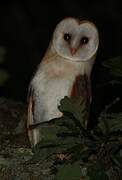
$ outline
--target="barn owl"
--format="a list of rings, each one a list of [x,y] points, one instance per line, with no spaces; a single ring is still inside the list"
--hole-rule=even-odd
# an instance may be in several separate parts
[[[98,47],[99,42],[99,38],[98,31],[96,27],[93,23],[86,20],[81,21],[78,19],[69,17],[62,20],[56,27],[53,34],[51,41],[47,50],[41,62],[38,67],[36,72],[30,83],[29,89],[28,102],[28,118],[27,122],[28,134],[31,145],[35,146],[41,139],[38,128],[37,127],[33,129],[29,128],[32,125],[48,121],[54,118],[60,117],[62,114],[57,108],[59,104],[61,99],[65,96],[71,97],[72,96],[77,96],[77,80],[79,76],[85,77],[87,86],[86,91],[89,97],[90,91],[90,85],[89,87],[90,80],[90,76],[91,72],[95,59]]]

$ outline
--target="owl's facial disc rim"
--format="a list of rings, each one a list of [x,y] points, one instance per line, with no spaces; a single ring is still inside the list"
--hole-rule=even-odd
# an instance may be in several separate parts
[[[96,55],[98,49],[99,43],[99,35],[98,31],[96,27],[93,23],[86,20],[79,23],[76,18],[68,18],[63,20],[57,25],[53,35],[52,42],[54,48],[58,55],[65,59],[69,61],[76,62],[84,62],[89,61],[92,57]],[[91,33],[93,30],[93,34],[95,34],[96,38],[92,40],[94,41],[93,42],[91,40],[86,44],[83,45],[83,47],[79,47],[80,48],[84,48],[84,50],[83,51],[79,51],[78,47],[78,41],[73,41],[77,44],[72,44],[71,39],[70,37],[70,43],[69,41],[67,42],[64,38],[64,33],[67,33],[71,35],[72,36],[73,31],[74,33],[74,28],[81,28],[81,26],[85,27],[86,29],[86,31],[89,27],[89,24],[92,28]],[[63,38],[67,44],[69,44],[69,47],[66,45],[67,52],[63,50],[62,43],[60,45],[61,38]],[[80,32],[84,33],[81,35],[88,37],[89,39],[89,30],[87,34],[82,31]],[[77,50],[73,55],[71,52],[71,48],[76,48]],[[68,32],[68,30],[72,25],[72,23],[74,27],[70,29]],[[94,43],[93,47],[90,45],[88,43]],[[89,47],[84,47],[88,44],[88,46]],[[65,26],[65,23],[69,24]],[[91,48],[92,47],[91,51],[89,48]],[[77,31],[76,31],[76,32],[80,33]],[[88,53],[87,51],[88,48]],[[85,23],[85,26],[84,25]],[[68,28],[65,28],[66,27]],[[83,52],[85,53],[82,53]]]

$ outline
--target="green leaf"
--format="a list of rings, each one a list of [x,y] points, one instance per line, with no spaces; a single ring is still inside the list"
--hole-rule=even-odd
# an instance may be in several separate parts
[[[122,131],[122,112],[118,113],[108,114],[101,115],[103,116],[99,119],[98,127],[100,127],[103,133],[106,133],[106,124],[108,127],[109,133],[115,131]]]
[[[81,96],[77,98],[73,98],[63,97],[65,98],[61,100],[60,103],[59,110],[65,114],[65,112],[72,114],[75,118],[77,120],[84,126],[85,116],[85,105],[82,97]]]
[[[109,179],[104,169],[104,167],[101,163],[100,161],[96,161],[98,162],[94,164],[91,165],[93,166],[89,166],[87,176],[89,176],[89,179],[92,180],[109,180]]]
[[[121,157],[118,155],[112,155],[111,157],[113,161],[118,167],[122,169],[122,157]]]
[[[63,118],[56,119],[56,121],[51,120],[49,123],[40,124],[40,129],[39,127],[41,139],[41,141],[45,142],[44,141],[48,142],[46,141],[54,141],[58,140],[58,142],[61,142],[61,140],[64,141],[66,141],[66,139],[71,137],[71,138],[75,137],[73,138],[78,138],[79,134],[77,134],[77,130],[75,133],[73,128],[73,132],[71,127],[70,129],[69,127],[65,125],[66,121],[70,120],[69,119],[65,119],[65,117]],[[69,123],[70,125],[70,122]]]
[[[90,154],[92,151],[92,149],[90,149],[86,147],[86,149],[85,147],[82,151],[81,149],[81,153],[79,154],[81,154],[81,158],[84,159],[88,159],[90,155]]]
[[[58,173],[56,175],[56,180],[80,180],[80,179],[82,175],[81,169],[80,166],[80,162],[78,161],[72,164],[65,164],[61,166],[58,170]]]
[[[103,66],[107,67],[112,75],[119,77],[122,77],[122,56],[119,56],[105,61],[103,62]]]

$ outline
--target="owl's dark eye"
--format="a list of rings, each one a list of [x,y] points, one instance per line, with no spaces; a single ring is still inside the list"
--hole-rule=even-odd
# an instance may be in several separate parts
[[[87,44],[89,40],[87,36],[86,38],[85,36],[81,38],[81,44]]]
[[[70,41],[72,36],[70,35],[72,34],[66,33],[64,35],[64,40],[69,41]]]

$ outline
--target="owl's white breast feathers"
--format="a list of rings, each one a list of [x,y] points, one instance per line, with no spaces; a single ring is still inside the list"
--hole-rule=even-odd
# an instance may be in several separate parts
[[[82,74],[80,75],[86,74],[90,75],[91,69],[91,61],[89,62],[70,62],[59,56],[55,56],[55,57],[56,58],[52,57],[52,61],[45,61],[45,60],[41,63],[39,68],[31,83],[34,89],[35,93],[35,119],[39,120],[40,121],[47,121],[53,118],[59,117],[60,113],[57,107],[61,99],[65,96],[70,96],[71,94],[72,87],[73,83],[74,82],[77,75]],[[43,115],[43,120],[42,117],[42,113]]]

